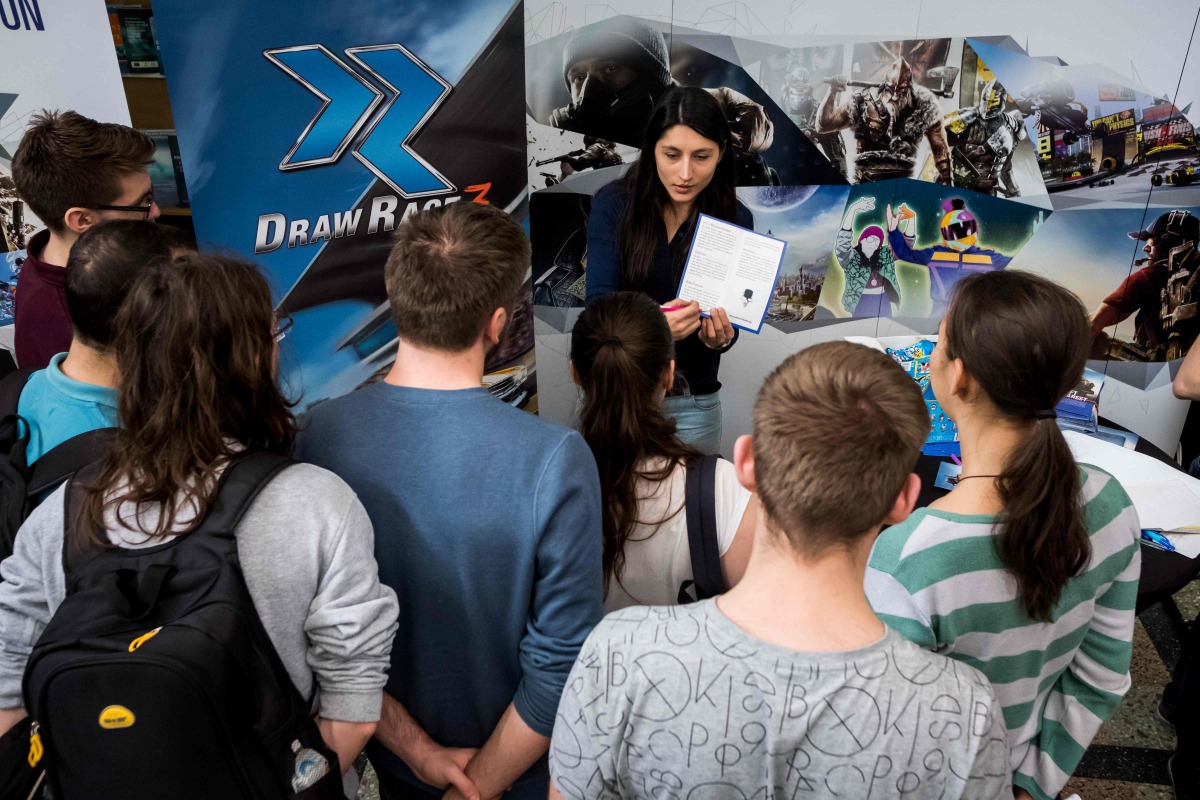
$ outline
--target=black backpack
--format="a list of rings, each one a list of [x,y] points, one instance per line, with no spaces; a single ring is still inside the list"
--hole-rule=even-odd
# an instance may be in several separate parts
[[[681,605],[714,597],[728,590],[721,568],[716,513],[715,488],[717,463],[720,459],[720,455],[710,454],[686,464],[685,491],[685,508],[690,556],[693,578],[681,584],[677,600]]]
[[[262,487],[292,462],[281,456],[257,452],[240,457],[224,471],[217,495],[199,529],[164,543],[142,549],[105,548],[92,542],[78,524],[84,493],[79,487],[95,476],[96,467],[87,468],[68,484],[64,538],[65,599],[33,649],[23,678],[25,706],[40,727],[49,784],[56,800],[262,798],[343,799],[338,757],[324,744],[309,706],[292,682],[256,611],[241,570],[234,530]]]
[[[21,525],[43,497],[82,468],[104,457],[108,444],[115,434],[116,428],[97,429],[77,435],[46,452],[30,467],[26,458],[30,427],[18,414],[19,398],[30,377],[38,368],[26,367],[9,374],[0,383],[0,561],[12,553],[16,534]]]

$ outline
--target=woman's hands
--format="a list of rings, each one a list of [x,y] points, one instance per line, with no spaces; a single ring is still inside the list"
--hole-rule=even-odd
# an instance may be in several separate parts
[[[701,341],[707,346],[713,349],[722,349],[731,342],[734,336],[734,330],[724,309],[717,307],[710,310],[710,317],[702,319],[699,334]]]
[[[685,301],[677,297],[662,306],[665,316],[670,327],[673,340],[679,341],[689,336],[701,327],[700,307],[698,301]]]
[[[707,318],[701,316],[699,301],[684,301],[680,297],[670,301],[662,307],[670,328],[673,340],[678,341],[690,336],[694,332],[699,331],[699,337],[704,344],[713,349],[722,349],[734,338],[734,330],[724,309],[719,307],[711,309]]]

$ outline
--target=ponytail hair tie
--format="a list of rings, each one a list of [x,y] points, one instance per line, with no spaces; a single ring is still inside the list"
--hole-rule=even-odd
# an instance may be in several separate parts
[[[1046,410],[1039,410],[1034,412],[1033,416],[1035,420],[1057,419],[1057,415],[1055,409],[1048,409]]]
[[[601,340],[600,343],[601,346],[610,345],[620,346],[624,343],[622,341],[619,337],[613,336],[608,336]]]

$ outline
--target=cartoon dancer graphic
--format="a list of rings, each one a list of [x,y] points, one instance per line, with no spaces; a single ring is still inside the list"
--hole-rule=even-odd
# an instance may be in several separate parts
[[[875,198],[863,197],[848,205],[835,242],[835,254],[847,277],[841,305],[855,317],[892,317],[892,304],[900,301],[893,253],[887,246],[883,230],[877,225],[868,225],[859,235],[857,245],[852,246],[854,221],[857,214],[875,209]]]
[[[976,246],[979,230],[977,218],[965,207],[965,201],[955,197],[943,203],[944,214],[941,221],[942,244],[920,249],[913,249],[907,236],[897,228],[902,218],[913,218],[912,226],[907,230],[915,231],[915,214],[902,204],[896,214],[889,204],[886,209],[889,242],[897,259],[928,267],[930,275],[930,289],[936,315],[944,312],[948,305],[952,286],[966,274],[1004,269],[1013,258],[997,251]]]

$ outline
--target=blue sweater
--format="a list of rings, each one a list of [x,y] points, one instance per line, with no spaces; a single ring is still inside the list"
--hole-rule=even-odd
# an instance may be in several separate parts
[[[586,298],[588,305],[598,297],[611,292],[633,288],[622,284],[620,274],[622,223],[629,197],[629,188],[623,179],[602,187],[593,198],[587,226],[587,247]],[[668,243],[665,224],[657,227],[658,238],[646,285],[640,288],[661,305],[677,297],[684,262],[691,245],[693,229],[689,226],[681,227],[674,238]],[[707,394],[719,390],[718,374],[721,353],[707,348],[699,338],[697,332],[676,343],[676,367],[690,385],[693,394]],[[753,230],[754,224],[752,213],[737,200],[735,224]],[[740,331],[735,329],[735,342]]]
[[[335,472],[354,489],[372,519],[380,580],[397,592],[400,615],[387,687],[434,740],[446,746],[481,747],[511,701],[533,731],[550,736],[564,683],[583,642],[602,615],[601,510],[598,474],[590,451],[579,434],[508,406],[482,389],[439,391],[399,387],[380,382],[314,407],[298,442],[297,457]],[[545,758],[528,771],[509,796],[546,797],[548,775]],[[402,761],[374,741],[368,749],[374,764],[420,787]]]

